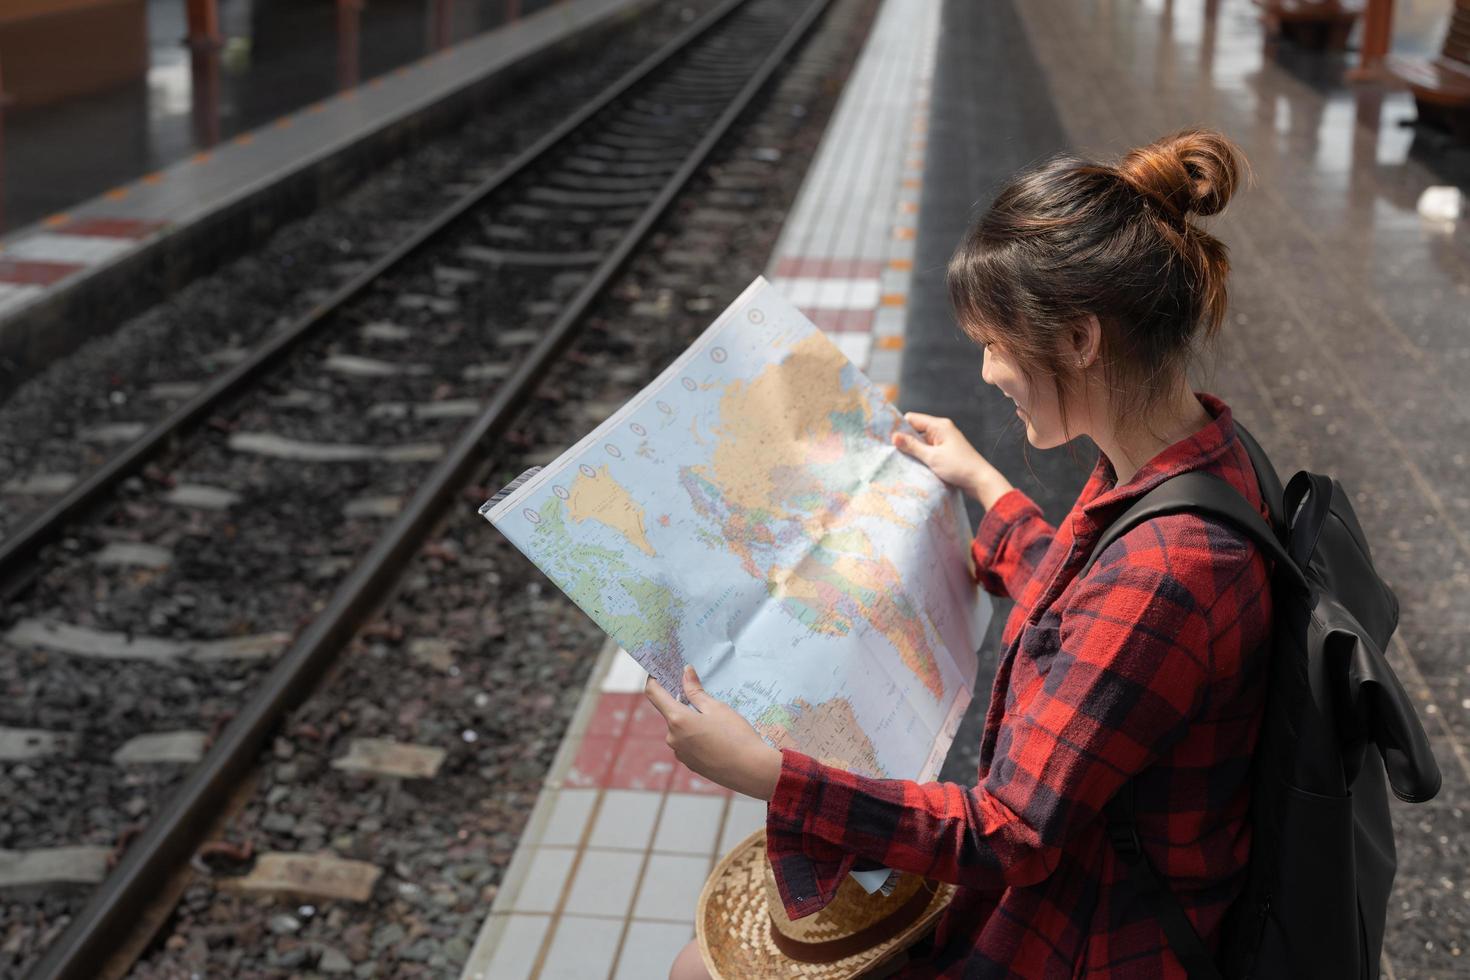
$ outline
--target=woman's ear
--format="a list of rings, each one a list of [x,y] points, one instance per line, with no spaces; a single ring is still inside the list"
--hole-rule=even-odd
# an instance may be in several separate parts
[[[1099,319],[1095,314],[1090,313],[1073,321],[1069,332],[1070,354],[1071,366],[1080,370],[1092,365],[1096,360],[1100,349],[1101,339],[1101,328]]]

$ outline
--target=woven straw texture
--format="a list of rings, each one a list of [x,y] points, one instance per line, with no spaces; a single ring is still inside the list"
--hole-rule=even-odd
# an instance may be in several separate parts
[[[931,927],[954,893],[954,885],[926,881],[917,875],[902,875],[892,895],[868,894],[854,879],[846,878],[831,903],[818,912],[793,921],[786,916],[776,893],[774,876],[766,856],[764,828],[753,832],[719,862],[705,883],[696,910],[696,931],[703,960],[714,980],[738,980],[792,978],[803,980],[847,980],[868,975],[921,937]],[[804,963],[792,959],[777,948],[770,935],[773,922],[784,935],[806,942],[822,942],[845,937],[885,917],[921,888],[935,891],[932,900],[915,921],[887,940],[831,963]]]

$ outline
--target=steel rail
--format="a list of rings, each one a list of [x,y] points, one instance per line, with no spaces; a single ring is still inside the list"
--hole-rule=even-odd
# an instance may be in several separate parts
[[[727,0],[620,77],[616,82],[554,127],[397,245],[295,320],[265,340],[248,357],[224,372],[134,440],[0,541],[0,584],[18,580],[26,563],[73,518],[98,501],[160,451],[174,438],[205,418],[207,414],[247,388],[286,353],[311,336],[338,311],[432,241],[502,187],[526,171],[623,95],[749,0]]]
[[[424,537],[442,515],[447,502],[482,461],[481,445],[506,430],[569,341],[588,309],[622,268],[697,170],[789,54],[829,6],[832,0],[812,0],[669,180],[564,309],[426,479],[397,518],[272,671],[222,733],[203,760],[136,841],[87,904],[29,974],[30,980],[69,980],[91,976],[86,971],[107,956],[109,942],[125,932],[134,910],[147,902],[157,885],[191,856],[212,813],[250,767],[281,718],[307,694],[335,656],[389,592]]]

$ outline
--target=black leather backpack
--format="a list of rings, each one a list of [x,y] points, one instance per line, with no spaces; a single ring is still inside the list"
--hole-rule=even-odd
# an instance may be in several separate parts
[[[1214,958],[1142,851],[1133,819],[1133,783],[1127,782],[1105,809],[1110,837],[1144,906],[1152,909],[1192,980],[1377,980],[1396,858],[1385,780],[1402,801],[1423,803],[1439,792],[1441,776],[1419,718],[1384,653],[1398,620],[1398,599],[1373,568],[1369,547],[1344,489],[1330,477],[1301,470],[1283,490],[1275,470],[1255,440],[1236,420],[1236,433],[1247,449],[1272,518],[1270,527],[1232,486],[1212,474],[1191,471],[1166,480],[1132,505],[1105,531],[1080,574],[1122,533],[1149,517],[1189,510],[1229,520],[1275,559],[1271,582],[1274,609],[1265,713],[1252,765],[1252,847],[1246,886],[1223,922],[1218,958]]]

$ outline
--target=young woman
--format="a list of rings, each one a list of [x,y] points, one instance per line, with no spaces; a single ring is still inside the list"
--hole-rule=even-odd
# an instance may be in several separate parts
[[[693,770],[739,792],[768,801],[767,851],[788,916],[796,918],[822,908],[860,858],[961,886],[933,932],[908,951],[902,977],[1185,978],[1157,920],[1133,896],[1104,828],[1103,806],[1129,779],[1136,783],[1136,818],[1146,854],[1209,947],[1217,947],[1222,916],[1241,888],[1250,847],[1247,772],[1264,705],[1264,647],[1272,614],[1267,559],[1227,523],[1180,512],[1142,523],[1105,550],[1084,579],[1077,574],[1106,526],[1140,496],[1174,473],[1200,469],[1222,477],[1268,515],[1227,404],[1188,385],[1187,368],[1201,337],[1213,338],[1226,311],[1227,248],[1188,219],[1221,211],[1236,188],[1244,162],[1235,145],[1217,132],[1189,129],[1127,153],[1115,167],[1059,156],[1013,178],[970,232],[949,265],[950,289],[960,324],[984,349],[982,377],[1013,400],[1031,446],[1050,449],[1085,434],[1101,449],[1094,469],[1064,523],[1052,528],[1033,501],[980,455],[949,420],[909,413],[922,441],[897,433],[894,442],[986,508],[972,546],[979,587],[1017,601],[1005,629],[982,739],[977,785],[866,778],[768,744],[731,708],[708,695],[686,670],[691,709],[650,681],[646,693],[666,718],[675,755]],[[693,942],[673,963],[673,980],[707,976]]]

